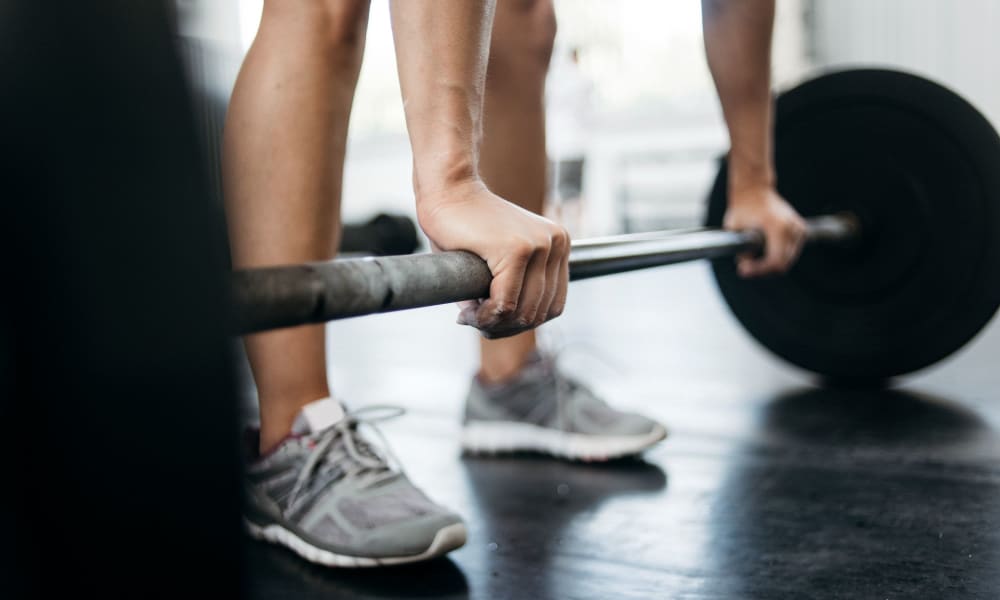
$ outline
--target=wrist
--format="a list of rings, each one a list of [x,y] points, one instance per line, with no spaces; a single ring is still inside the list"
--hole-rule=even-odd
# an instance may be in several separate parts
[[[481,124],[467,102],[459,102],[455,107],[448,103],[449,94],[441,94],[441,99],[428,111],[415,106],[407,106],[407,118],[414,159],[413,166],[413,186],[418,202],[432,202],[444,192],[457,186],[462,186],[479,180],[478,157],[482,134]],[[454,115],[467,115],[474,118],[465,119]]]
[[[440,154],[437,159],[423,163],[415,161],[413,175],[413,186],[417,204],[432,204],[447,199],[456,188],[461,188],[481,182],[475,161],[468,157],[445,158]]]
[[[776,185],[776,178],[774,169],[771,164],[760,161],[749,161],[731,157],[728,169],[728,185],[731,200],[740,197],[740,193],[733,193],[757,189],[764,189],[773,190]]]
[[[473,196],[487,188],[477,173],[471,173],[461,169],[457,169],[446,174],[437,174],[421,181],[415,173],[414,178],[414,188],[417,213],[419,218],[433,216],[439,209],[448,205],[465,202]]]

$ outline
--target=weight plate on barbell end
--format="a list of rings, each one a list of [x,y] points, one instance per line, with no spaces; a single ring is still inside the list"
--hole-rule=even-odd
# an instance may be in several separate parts
[[[716,259],[712,265],[720,290],[738,320],[766,348],[793,364],[837,382],[875,382],[918,370],[951,355],[984,328],[1000,305],[1000,139],[987,120],[968,102],[942,86],[913,75],[887,70],[856,70],[827,74],[780,95],[776,103],[775,156],[779,191],[804,217],[849,211],[861,219],[862,240],[850,246],[811,245],[786,276],[749,280],[739,277],[732,259]],[[726,166],[724,160],[711,195],[707,223],[719,227],[726,207]]]

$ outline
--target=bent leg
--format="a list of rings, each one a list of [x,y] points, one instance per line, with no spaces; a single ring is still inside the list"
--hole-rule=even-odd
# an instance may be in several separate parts
[[[336,251],[340,227],[339,208],[348,122],[363,53],[369,6],[368,0],[266,0],[260,29],[239,74],[227,117],[224,141],[224,166],[225,196],[234,267],[241,268],[331,259]],[[301,406],[329,395],[326,373],[324,325],[316,325],[246,336],[245,342],[258,390],[261,414],[261,450],[275,446],[288,432]]]
[[[501,0],[497,6],[488,64],[484,110],[484,135],[481,147],[480,168],[483,179],[493,192],[538,214],[542,213],[546,192],[546,171],[547,163],[545,143],[544,86],[556,30],[555,14],[551,0]],[[516,374],[536,348],[536,334],[532,331],[510,338],[481,341],[481,379],[492,382],[503,381]]]

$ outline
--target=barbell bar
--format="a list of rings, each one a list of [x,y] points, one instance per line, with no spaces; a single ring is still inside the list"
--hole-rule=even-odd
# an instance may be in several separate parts
[[[236,332],[243,334],[277,328],[319,323],[351,317],[410,309],[488,297],[492,275],[485,261],[470,252],[453,251],[439,253],[389,257],[370,257],[241,270],[233,273],[233,291],[237,317]],[[617,236],[573,242],[569,261],[570,280],[574,281],[691,261],[762,252],[764,247],[763,235],[757,231],[732,231],[704,228],[697,230],[667,231]],[[806,243],[846,243],[859,238],[859,224],[853,216],[844,214],[817,217],[807,220]]]

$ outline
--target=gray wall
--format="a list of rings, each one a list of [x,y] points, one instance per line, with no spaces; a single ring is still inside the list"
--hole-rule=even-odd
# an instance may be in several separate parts
[[[935,79],[953,88],[975,104],[992,120],[995,126],[1000,127],[1000,35],[1000,0],[809,0],[806,16],[811,57],[816,66],[893,65]]]

